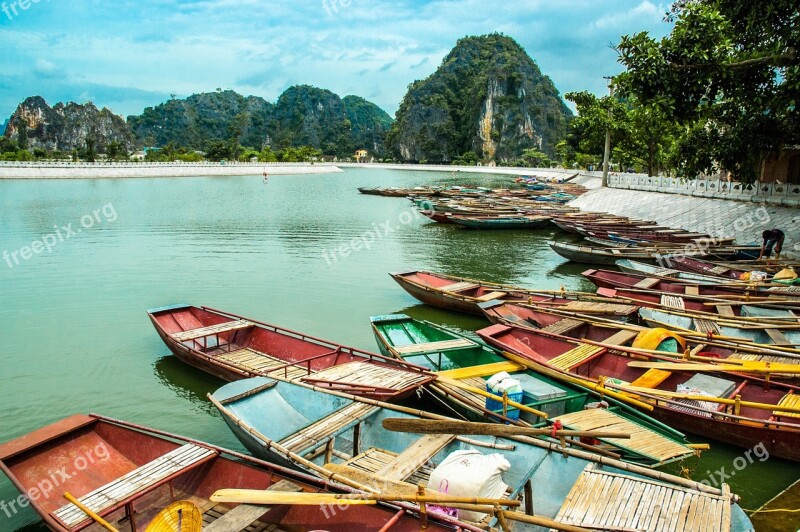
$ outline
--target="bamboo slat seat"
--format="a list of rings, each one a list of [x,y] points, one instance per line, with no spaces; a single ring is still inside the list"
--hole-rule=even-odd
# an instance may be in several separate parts
[[[668,268],[659,268],[649,273],[652,275],[662,277],[674,277],[678,276],[681,272],[680,271]]]
[[[486,302],[501,298],[507,295],[507,292],[499,291],[493,291],[477,298],[480,302]]]
[[[555,334],[564,334],[573,330],[583,325],[583,322],[573,319],[569,318],[565,318],[556,322],[541,329],[542,331],[549,332]]]
[[[638,335],[638,331],[632,330],[623,329],[614,334],[601,342],[603,343],[621,346],[625,344],[632,339]]]
[[[714,321],[696,318],[694,321],[695,327],[698,332],[705,333],[711,333],[717,335],[721,334],[719,327]]]
[[[440,451],[452,441],[455,439],[456,435],[440,434],[429,434],[421,437],[395,457],[395,459],[381,468],[376,472],[379,476],[384,477],[390,480],[404,480],[414,472],[428,462]]]
[[[306,382],[317,381],[323,381],[327,383],[336,383],[340,385],[369,388],[373,387],[391,390],[403,390],[409,387],[419,386],[430,380],[430,374],[406,370],[391,366],[387,366],[356,361],[342,364],[318,371],[311,376],[303,375],[299,378]]]
[[[659,463],[677,458],[694,454],[694,450],[659,433],[629,420],[611,411],[603,409],[590,409],[562,415],[556,418],[563,424],[566,429],[585,431],[597,430],[630,434],[631,439],[600,438],[601,440],[611,443],[615,446],[647,457]]]
[[[147,489],[164,483],[175,474],[190,470],[216,457],[218,453],[214,450],[192,444],[186,444],[162,456],[77,499],[84,505],[94,512],[99,514]],[[68,503],[51,514],[70,528],[88,519],[87,515],[75,505]]]
[[[684,299],[680,296],[674,295],[669,295],[663,294],[661,297],[661,302],[660,302],[663,307],[668,308],[679,310],[685,310],[685,303]]]
[[[474,341],[464,338],[450,340],[412,344],[401,346],[396,346],[393,348],[399,355],[406,355],[433,352],[437,352],[460,348],[473,347],[477,345]]]
[[[685,294],[695,296],[699,295],[699,287],[694,285],[687,285],[685,288]]]
[[[203,527],[203,532],[221,532],[242,531],[246,530],[262,516],[273,508],[273,506],[252,505],[246,504],[240,504],[208,525]],[[282,480],[268,487],[266,491],[297,492],[302,492],[303,490],[301,486],[287,480]]]
[[[354,402],[303,428],[278,443],[292,452],[298,453],[319,444],[330,437],[344,427],[356,423],[360,420],[369,416],[377,407],[364,403]]]
[[[636,311],[638,306],[613,303],[606,303],[586,301],[572,301],[561,307],[561,308],[568,311],[592,314],[613,314],[624,315],[632,313]]]
[[[680,531],[729,532],[731,519],[730,489],[725,484],[721,495],[710,494],[689,488],[669,485],[643,478],[634,478],[619,474],[597,470],[595,464],[590,464],[584,470],[572,488],[555,518],[558,522],[596,530]]]
[[[577,347],[560,355],[554,359],[550,360],[549,365],[556,368],[564,370],[568,370],[585,362],[595,357],[604,352],[604,348],[587,344],[582,344]]]
[[[800,410],[800,394],[791,393],[786,395],[779,401],[778,406]],[[800,413],[790,412],[774,411],[773,415],[778,418],[785,417],[796,419],[800,419]]]
[[[469,282],[457,282],[452,284],[440,287],[440,290],[448,292],[458,292],[476,288],[479,286],[478,284]]]
[[[638,282],[634,284],[634,288],[642,289],[646,289],[651,288],[659,283],[661,279],[647,277],[649,278],[642,279]]]
[[[765,328],[764,330],[771,340],[774,345],[781,346],[794,346],[793,342],[786,337],[779,329],[773,328]]]
[[[716,266],[710,269],[707,271],[713,275],[719,275],[724,273],[728,271],[730,269],[729,268],[722,266]]]
[[[390,451],[376,448],[371,448],[345,462],[345,465],[371,473],[375,473],[393,462],[399,454]],[[423,465],[410,473],[405,478],[399,479],[408,482],[414,485],[427,484],[433,468],[427,465]]]
[[[731,305],[716,305],[715,307],[717,311],[721,316],[726,317],[735,317],[735,314]]]
[[[172,337],[179,342],[184,342],[208,336],[216,335],[225,332],[243,329],[253,326],[254,324],[246,320],[233,320],[231,321],[205,327],[172,333]]]

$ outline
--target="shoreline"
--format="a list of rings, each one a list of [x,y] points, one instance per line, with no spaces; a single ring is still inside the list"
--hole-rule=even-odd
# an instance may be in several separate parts
[[[216,163],[69,163],[31,163],[5,162],[0,164],[0,179],[124,179],[178,177],[234,176],[261,176],[265,170],[271,175],[296,175],[342,173],[342,169],[335,165],[327,163],[310,164],[302,163],[228,163],[224,164]]]
[[[229,163],[113,163],[31,162],[0,162],[0,179],[93,179],[179,177],[223,176],[250,176],[261,175],[265,170],[271,175],[292,175],[342,173],[344,168],[375,169],[453,173],[457,172],[496,175],[528,175],[543,178],[575,179],[596,177],[593,172],[554,168],[494,167],[484,166],[459,166],[377,163]]]

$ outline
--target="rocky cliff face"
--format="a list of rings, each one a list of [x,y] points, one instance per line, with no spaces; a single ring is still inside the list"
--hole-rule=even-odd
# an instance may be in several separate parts
[[[103,154],[105,147],[109,142],[119,142],[128,149],[133,149],[134,143],[127,125],[122,117],[116,115],[106,108],[99,110],[92,102],[82,105],[70,102],[66,104],[60,103],[51,108],[42,97],[34,96],[23,101],[9,119],[4,135],[16,141],[21,148],[31,150],[37,148],[67,152],[85,147],[88,141],[93,142],[96,150]]]
[[[411,85],[397,113],[397,118],[387,139],[387,145],[397,157],[407,161],[448,162],[467,151],[474,151],[483,159],[504,162],[514,161],[526,148],[537,148],[553,156],[555,144],[566,136],[568,122],[572,115],[550,79],[542,74],[537,65],[513,39],[494,34],[486,36],[462,38],[433,75]]]

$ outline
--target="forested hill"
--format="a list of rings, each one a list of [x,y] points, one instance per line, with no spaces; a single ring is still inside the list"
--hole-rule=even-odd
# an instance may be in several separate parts
[[[555,154],[555,145],[565,138],[572,113],[565,105],[552,81],[542,73],[536,64],[513,39],[499,34],[462,38],[431,77],[412,84],[402,102],[387,141],[387,146],[396,157],[406,161],[449,162],[468,152],[475,152],[480,159],[505,163],[513,162],[527,149],[536,148],[551,156]]]

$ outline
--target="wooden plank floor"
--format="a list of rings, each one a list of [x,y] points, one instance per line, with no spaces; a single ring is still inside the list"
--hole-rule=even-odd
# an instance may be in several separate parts
[[[282,360],[252,349],[246,348],[224,353],[216,355],[216,359],[234,364],[241,367],[245,368],[255,374],[292,379],[309,375],[307,367],[303,365],[299,366],[293,366],[275,371],[274,374],[270,374],[272,370],[286,365],[288,361]]]
[[[405,370],[390,366],[385,366],[363,362],[349,362],[319,371],[312,375],[314,379],[326,380],[344,384],[348,384],[386,388],[394,390],[401,390],[411,387],[421,385],[429,380],[430,376],[419,372]]]
[[[571,413],[560,416],[554,419],[560,420],[566,429],[586,431],[593,430],[627,433],[631,435],[631,439],[602,438],[602,440],[620,448],[628,450],[649,458],[658,462],[666,461],[675,458],[694,454],[694,450],[654,431],[632,422],[613,412],[602,409],[591,409]]]
[[[371,473],[375,473],[391,464],[397,458],[398,454],[390,451],[376,448],[371,448],[345,462],[345,465]],[[409,474],[399,480],[405,481],[415,485],[423,484],[426,485],[434,468],[427,464],[416,469]]]
[[[598,470],[591,463],[582,473],[572,488],[555,519],[560,522],[592,529],[609,530],[628,530],[662,532],[729,532],[731,508],[729,497],[704,493],[691,489],[663,484],[647,479],[642,479]]]

